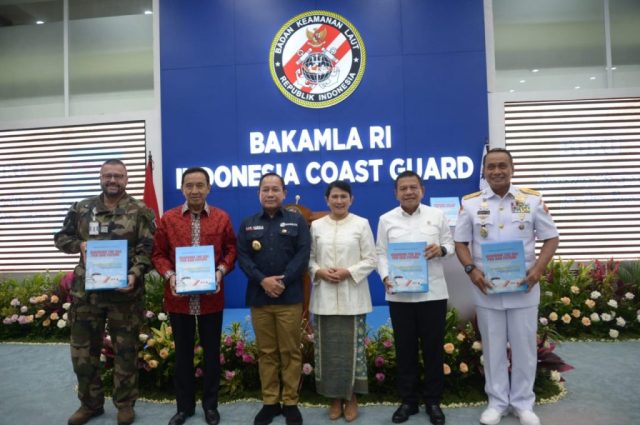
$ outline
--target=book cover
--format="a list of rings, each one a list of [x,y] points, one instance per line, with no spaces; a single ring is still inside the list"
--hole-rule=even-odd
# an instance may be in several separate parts
[[[128,263],[127,240],[89,240],[87,243],[85,257],[85,291],[106,290],[128,287]]]
[[[488,292],[491,294],[515,292],[524,292],[529,288],[525,283],[526,271],[523,240],[512,241],[481,243],[481,252],[485,278],[494,286]]]
[[[217,288],[215,269],[214,247],[211,245],[205,245],[201,246],[181,247],[176,248],[176,257],[175,261],[176,269],[176,294],[197,294],[215,292]]]
[[[443,211],[447,220],[449,226],[455,226],[456,224],[460,208],[460,202],[458,197],[430,197],[430,206],[439,209]]]
[[[403,243],[389,243],[387,256],[388,260],[389,276],[394,285],[390,293],[400,293],[429,292],[428,275],[428,267],[424,252],[426,242],[405,242]]]

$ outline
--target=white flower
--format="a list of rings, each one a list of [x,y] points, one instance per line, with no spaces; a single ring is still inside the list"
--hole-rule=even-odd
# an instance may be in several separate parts
[[[618,306],[618,304],[616,300],[611,299],[607,302],[607,306],[608,305],[613,308],[617,308]]]
[[[27,313],[28,309],[28,307],[27,306],[23,306],[20,308],[20,312],[23,313]]]
[[[551,380],[555,382],[560,382],[561,378],[561,373],[556,370],[552,370],[551,373]]]
[[[545,295],[548,297],[552,297],[553,296],[553,292],[549,291],[545,291]]]
[[[472,349],[475,351],[479,351],[482,350],[482,345],[480,341],[474,341],[472,345]]]
[[[619,332],[618,331],[614,329],[610,329],[609,332],[609,336],[612,338],[617,338],[619,336]]]
[[[601,297],[601,293],[597,291],[592,291],[590,295],[590,298],[595,300]]]
[[[57,322],[57,324],[58,328],[62,329],[62,328],[66,327],[66,321],[62,319],[59,319]]]
[[[594,312],[590,316],[590,320],[593,322],[599,322],[600,320],[600,318],[598,314]]]
[[[548,322],[547,318],[543,317],[540,317],[539,320],[541,325],[545,326],[549,323]]]
[[[602,321],[607,322],[611,321],[612,320],[612,316],[610,314],[606,313],[602,313],[601,316],[600,315]]]
[[[71,303],[67,302],[62,305],[62,306],[64,310],[69,310],[69,309],[71,305]]]
[[[155,316],[155,313],[152,311],[147,310],[145,314],[146,318],[151,319]]]
[[[624,327],[626,325],[626,321],[622,317],[618,317],[617,319],[616,317],[616,325],[620,327]]]
[[[484,358],[482,354],[480,357],[480,364],[483,365],[484,365]]]
[[[15,298],[10,301],[10,305],[16,307],[14,306],[19,306],[21,304],[19,300],[20,299]]]
[[[68,319],[68,313],[65,312],[62,317],[66,322]]]
[[[139,334],[139,338],[140,342],[145,343],[149,338],[150,337],[146,334],[143,333]]]
[[[157,316],[158,320],[162,321],[166,321],[167,319],[167,315],[163,312],[159,312]]]
[[[637,321],[640,322],[640,315],[637,316]]]
[[[104,362],[103,363],[107,361],[107,357],[103,354],[101,354],[100,357],[100,362]]]
[[[628,293],[625,293],[624,297],[626,297],[624,298],[628,300],[632,300],[636,297],[635,296],[633,293],[629,292],[626,292]]]

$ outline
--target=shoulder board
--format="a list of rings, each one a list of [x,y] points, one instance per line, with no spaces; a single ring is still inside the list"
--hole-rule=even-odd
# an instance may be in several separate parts
[[[482,193],[482,191],[477,191],[479,192],[472,193],[464,196],[463,199],[464,200],[466,200],[474,198],[480,196]]]
[[[527,194],[537,196],[541,196],[541,192],[532,189],[526,188],[520,188],[520,191]]]

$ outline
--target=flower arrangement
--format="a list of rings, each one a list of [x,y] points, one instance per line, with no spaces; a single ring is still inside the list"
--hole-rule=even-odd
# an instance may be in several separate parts
[[[582,339],[607,339],[614,340],[622,337],[635,338],[640,337],[640,276],[638,263],[622,263],[611,261],[605,262],[596,261],[590,264],[576,264],[572,261],[554,261],[548,266],[546,275],[541,279],[541,301],[539,311],[539,324],[542,331],[552,335],[557,339],[567,338]]]

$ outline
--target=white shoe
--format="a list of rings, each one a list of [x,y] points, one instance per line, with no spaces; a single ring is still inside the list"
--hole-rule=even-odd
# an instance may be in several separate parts
[[[529,410],[518,410],[514,409],[515,415],[519,418],[522,425],[541,425],[541,422],[539,418],[533,411]]]
[[[501,421],[502,417],[506,415],[506,412],[501,412],[496,409],[492,407],[489,407],[482,413],[480,419],[480,423],[484,425],[497,425]]]

